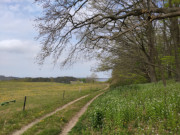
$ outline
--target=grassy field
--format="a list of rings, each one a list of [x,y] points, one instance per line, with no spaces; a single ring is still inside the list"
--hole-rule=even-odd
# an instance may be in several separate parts
[[[74,115],[78,112],[79,112],[82,107],[95,96],[99,93],[103,92],[101,91],[96,91],[87,97],[71,105],[64,109],[49,117],[43,120],[39,123],[35,125],[31,128],[26,131],[23,135],[55,135],[59,135],[61,132],[63,128]]]
[[[97,99],[91,104],[86,113],[82,116],[80,120],[70,133],[70,135],[99,135],[97,134],[111,135],[142,134],[158,134],[162,135],[167,134],[180,134],[180,83],[176,83],[171,81],[169,81],[166,88],[163,87],[162,83],[152,84],[146,84],[132,85],[121,87],[116,88],[109,91],[104,94]]]
[[[14,104],[13,102],[6,105],[0,106],[0,135],[11,134],[14,130],[19,129],[23,126],[37,118],[42,116],[71,101],[77,98],[87,94],[93,93],[105,87],[105,85],[101,84],[73,84],[75,85],[67,84],[54,83],[24,82],[0,82],[0,103],[7,101],[13,100],[17,100]],[[22,111],[23,108],[24,96],[27,96],[26,110]],[[63,93],[65,90],[65,97],[63,101]]]

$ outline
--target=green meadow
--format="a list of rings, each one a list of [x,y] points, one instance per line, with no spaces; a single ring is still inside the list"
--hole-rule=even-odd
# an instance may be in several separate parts
[[[64,127],[71,119],[74,115],[80,111],[83,106],[95,96],[99,93],[103,92],[101,91],[96,91],[94,92],[85,98],[71,105],[64,109],[49,117],[48,117],[36,124],[31,128],[24,132],[23,135],[59,135],[62,131]]]
[[[167,134],[180,134],[180,83],[172,82],[174,81],[169,81],[166,89],[161,82],[157,83],[145,84],[141,84],[122,86],[115,88],[113,88],[95,100],[90,106],[86,112],[70,133],[70,135],[112,135],[143,134],[147,135],[156,134],[162,135]]]
[[[65,104],[82,96],[93,93],[105,87],[106,86],[101,83],[87,84],[66,84],[47,82],[13,82],[4,81],[0,82],[0,103],[3,103],[9,101],[16,100],[16,102],[9,102],[8,104],[2,105],[0,107],[0,135],[5,135],[10,134],[16,130],[19,129],[24,126],[36,119],[44,115],[53,111],[57,108]],[[23,111],[24,97],[26,96],[27,98],[25,111]],[[64,99],[63,96],[63,92],[64,94]]]

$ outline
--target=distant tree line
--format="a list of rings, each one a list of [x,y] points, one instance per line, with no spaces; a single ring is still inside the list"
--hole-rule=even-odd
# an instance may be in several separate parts
[[[0,81],[8,80],[19,79],[18,77],[8,77],[1,75],[0,76]]]
[[[49,78],[38,77],[36,78],[27,78],[15,79],[14,81],[31,82],[53,82],[64,83],[68,83],[68,84],[72,81],[77,81],[78,79],[79,78],[71,77],[61,77],[51,78],[53,77]]]
[[[91,74],[91,75],[85,78],[78,78],[69,76],[59,77],[38,77],[34,78],[30,77],[23,78],[15,77],[8,77],[0,75],[0,81],[8,81],[23,82],[55,82],[62,83],[66,83],[68,84],[72,82],[70,81],[77,81],[85,83],[93,83],[97,81],[95,80],[99,77],[94,73]]]

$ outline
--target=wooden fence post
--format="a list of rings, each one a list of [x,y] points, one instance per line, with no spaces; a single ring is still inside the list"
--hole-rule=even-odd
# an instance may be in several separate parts
[[[63,101],[64,99],[65,93],[65,89],[63,92]]]
[[[26,101],[26,95],[24,101],[23,111],[25,111]]]

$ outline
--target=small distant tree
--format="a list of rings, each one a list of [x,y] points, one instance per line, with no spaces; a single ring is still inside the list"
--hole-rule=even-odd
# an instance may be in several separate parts
[[[92,73],[90,77],[91,82],[93,82],[94,83],[98,77],[96,73]]]
[[[98,78],[97,74],[93,73],[91,75],[86,78],[86,83],[92,83],[90,82],[94,83],[96,80],[96,78]]]

